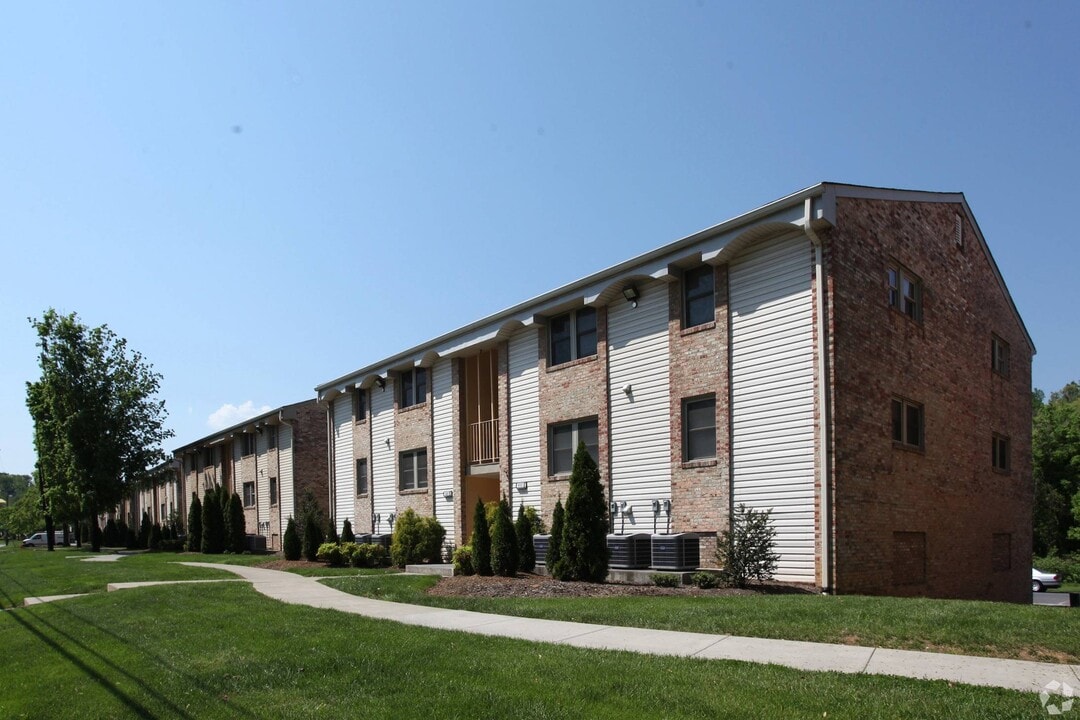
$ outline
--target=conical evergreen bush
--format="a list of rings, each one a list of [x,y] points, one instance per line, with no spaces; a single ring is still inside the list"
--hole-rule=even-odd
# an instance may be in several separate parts
[[[201,550],[202,536],[202,504],[196,493],[192,492],[192,499],[188,515],[188,532],[186,540],[186,549],[191,552],[198,552]]]
[[[491,559],[491,543],[490,530],[483,501],[478,498],[474,511],[473,528],[471,543],[473,550],[473,565],[477,574],[484,576],[489,576],[493,574]]]
[[[557,573],[561,569],[562,551],[562,538],[565,525],[565,510],[559,498],[553,511],[551,533],[549,537],[549,543],[545,559],[545,564],[549,574],[557,579],[562,579]]]
[[[226,539],[225,548],[236,554],[242,554],[246,548],[246,535],[245,516],[241,499],[237,494],[233,493],[230,498]]]
[[[296,526],[296,522],[291,516],[288,521],[283,540],[283,553],[286,560],[295,561],[301,559],[302,550],[300,538]]]
[[[202,505],[202,530],[201,551],[206,554],[221,554],[224,550],[224,516],[219,503],[221,494],[216,490],[206,490]]]
[[[562,534],[561,557],[554,574],[560,579],[600,582],[606,579],[608,568],[608,552],[606,544],[607,524],[607,506],[601,485],[598,467],[586,448],[584,442],[580,442],[573,460],[568,501],[565,510],[565,526]]]
[[[504,498],[499,505],[491,535],[491,563],[493,573],[501,576],[512,577],[517,573],[519,561],[519,551],[517,538],[508,503]]]
[[[514,527],[519,550],[519,570],[523,572],[532,572],[535,568],[535,549],[533,543],[532,525],[526,514],[524,505],[520,504],[518,516]]]

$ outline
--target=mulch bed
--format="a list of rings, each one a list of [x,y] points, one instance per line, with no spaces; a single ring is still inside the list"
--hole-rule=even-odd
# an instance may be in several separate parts
[[[772,594],[809,593],[811,589],[794,585],[756,585],[747,589],[721,588],[704,590],[691,586],[668,588],[649,585],[635,585],[606,583],[564,582],[533,574],[522,574],[515,578],[470,576],[458,576],[442,579],[426,592],[430,595],[458,597],[519,597],[542,598],[577,597],[665,596],[738,596]]]

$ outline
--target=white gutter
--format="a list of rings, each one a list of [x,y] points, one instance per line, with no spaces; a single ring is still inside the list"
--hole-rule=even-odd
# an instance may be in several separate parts
[[[326,403],[327,411],[327,442],[328,466],[329,505],[327,514],[336,527],[336,519],[334,516],[336,509],[336,490],[334,457],[335,445],[335,440],[333,430],[333,410],[332,401]],[[294,513],[296,510],[295,490],[294,492]]]
[[[812,227],[812,212],[813,198],[807,197],[804,203],[803,230],[813,245],[815,252],[816,320],[817,328],[816,339],[817,401],[819,409],[818,416],[818,477],[820,488],[821,584],[823,592],[831,592],[831,516],[829,479],[830,419],[828,409],[828,385],[825,313],[825,290],[822,241]]]

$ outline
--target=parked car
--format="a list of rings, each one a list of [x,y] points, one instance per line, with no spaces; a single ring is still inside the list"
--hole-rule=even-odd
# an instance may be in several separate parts
[[[46,547],[48,543],[47,540],[47,534],[44,530],[33,534],[22,541],[21,547],[25,548],[36,547]],[[54,545],[60,545],[63,541],[63,531],[54,531]]]
[[[1055,588],[1060,587],[1062,583],[1062,579],[1060,574],[1047,573],[1034,568],[1032,570],[1032,592],[1041,592],[1048,588]]]

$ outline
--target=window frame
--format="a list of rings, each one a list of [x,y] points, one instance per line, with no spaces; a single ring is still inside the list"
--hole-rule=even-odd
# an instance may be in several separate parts
[[[716,283],[715,279],[716,271],[712,265],[707,264],[685,270],[682,275],[682,329],[688,329],[701,326],[715,321],[716,313]],[[692,297],[689,278],[698,275],[709,278],[708,300],[709,310],[709,317],[698,322],[691,322],[691,303],[704,299],[706,296],[700,293]]]
[[[359,423],[367,421],[367,391],[362,388],[357,388],[354,393],[353,409],[354,417],[354,422]]]
[[[925,450],[925,438],[926,430],[924,405],[898,396],[893,396],[890,403],[891,437],[894,447],[921,451]],[[914,412],[918,422],[918,436],[917,441],[913,443],[909,437],[911,429],[910,425],[912,412]],[[896,410],[900,406],[899,423]]]
[[[267,448],[268,450],[277,448],[277,425],[266,425],[267,441]]]
[[[716,401],[715,394],[707,394],[683,399],[681,416],[682,428],[682,456],[683,462],[689,462],[713,460],[717,459],[716,414]],[[712,437],[711,454],[707,455],[691,456],[691,433],[700,433],[711,429]],[[711,415],[712,425],[707,427],[690,428],[690,412],[693,406],[700,406],[708,403],[712,410]]]
[[[398,374],[398,381],[399,390],[398,395],[399,409],[417,406],[427,402],[427,372],[425,367],[415,367]]]
[[[398,490],[404,492],[409,491],[426,490],[429,485],[427,462],[427,448],[423,447],[399,452],[398,461]],[[407,463],[411,463],[411,482],[407,482],[405,472]],[[421,471],[423,481],[421,484]]]
[[[549,367],[561,365],[582,359],[597,356],[599,345],[599,315],[596,308],[587,306],[579,308],[551,317],[547,322],[548,336],[548,363]],[[556,323],[564,320],[568,321],[568,329],[569,357],[556,360],[555,343],[556,339],[551,327]],[[592,329],[583,331],[580,327],[580,319],[583,315],[592,317]],[[592,351],[587,353],[583,352],[582,341],[590,335],[593,337]]]
[[[368,458],[355,458],[355,490],[357,498],[369,495],[370,482],[368,471]],[[361,486],[361,478],[363,478],[363,483]],[[361,473],[361,468],[364,471]]]
[[[255,506],[257,498],[256,497],[256,490],[254,481],[243,482],[242,488],[243,498],[243,506],[246,508]],[[249,500],[249,494],[250,496],[250,503]]]
[[[572,472],[573,458],[581,438],[581,426],[595,426],[596,439],[594,460],[599,464],[599,430],[598,417],[594,416],[564,422],[552,423],[548,425],[548,463],[547,474],[551,477],[568,475]],[[569,427],[571,439],[569,464],[565,469],[556,469],[556,462],[555,435],[558,430]],[[594,446],[586,444],[587,449]]]
[[[917,323],[922,323],[924,306],[924,292],[922,278],[898,262],[890,262],[886,271],[887,298],[889,307],[893,310]],[[910,297],[906,293],[905,282],[909,284],[913,291]]]
[[[1011,441],[1008,436],[998,433],[993,433],[992,438],[991,461],[991,465],[994,470],[1000,472],[1007,473],[1011,471]]]
[[[268,481],[269,493],[269,503],[271,507],[278,505],[278,478],[275,476],[271,476]]]
[[[991,368],[993,372],[1005,378],[1010,377],[1010,363],[1011,349],[1009,343],[996,334],[992,334],[991,341]]]

